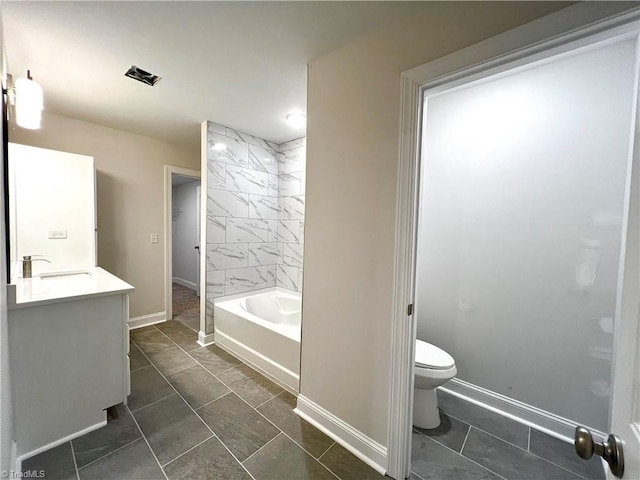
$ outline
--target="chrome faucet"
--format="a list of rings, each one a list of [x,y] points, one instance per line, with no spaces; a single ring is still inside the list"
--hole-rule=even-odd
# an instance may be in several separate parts
[[[45,261],[51,263],[49,260],[42,258],[36,258],[32,259],[32,257],[40,255],[31,255],[27,256],[23,256],[22,278],[32,278],[32,261]]]

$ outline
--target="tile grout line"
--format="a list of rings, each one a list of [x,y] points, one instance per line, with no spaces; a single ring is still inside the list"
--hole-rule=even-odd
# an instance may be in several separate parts
[[[258,409],[260,407],[271,401],[286,391],[284,388],[282,391],[274,395],[270,398],[255,407],[234,390],[226,383],[221,379],[217,376],[236,368],[241,365],[245,365],[251,368],[250,366],[241,361],[239,364],[233,366],[228,369],[223,371],[218,374],[214,374],[210,372],[202,365],[195,358],[193,359],[222,384],[228,388],[230,392],[228,392],[217,399],[213,400],[202,406],[197,409],[193,409],[196,414],[201,418],[198,413],[197,410],[215,401],[232,393],[252,409],[260,416],[263,418],[276,429],[279,433],[270,440],[264,445],[257,450],[248,457],[243,461],[246,461],[267,445],[277,438],[281,434],[285,435],[288,438],[300,448],[314,460],[316,461],[323,467],[333,475],[339,478],[338,476],[327,467],[319,461],[319,457],[317,458],[315,457],[302,446],[287,434],[268,418],[261,413]],[[234,454],[227,448],[225,443],[220,439],[220,441],[234,457],[238,461]],[[323,455],[331,448],[335,442],[327,448]],[[158,329],[164,335],[171,340],[171,338]],[[229,354],[235,358],[238,358],[230,354]],[[242,466],[244,462],[240,462]],[[190,352],[184,352],[188,354]],[[261,375],[259,372],[255,372]]]
[[[156,454],[152,448],[146,436],[140,427],[137,420],[127,405],[127,409],[129,409],[129,412],[133,420],[141,434],[142,438],[151,452],[166,480],[167,479],[168,480],[168,478],[158,459]]]
[[[446,415],[472,427],[479,431],[491,436],[507,444],[517,448],[538,458],[546,462],[564,470],[574,475],[584,478],[582,475],[554,462],[549,459],[540,456],[530,451],[530,444],[532,427],[528,426],[527,447],[526,449],[509,441],[468,422],[461,419],[451,414],[445,410],[443,410]],[[519,424],[524,425],[519,422],[513,421]]]
[[[234,356],[230,354],[229,355],[236,359],[239,363],[228,368],[216,374],[213,373],[202,364],[198,360],[192,356],[190,352],[206,348],[211,345],[204,347],[200,346],[190,351],[187,351],[182,347],[175,342],[174,342],[172,338],[164,332],[155,326],[156,324],[153,325],[156,329],[156,330],[164,336],[176,346],[182,350],[186,354],[194,361],[203,368],[211,375],[215,377],[219,381],[220,381],[217,377],[217,375],[223,374],[235,368],[239,365],[244,364],[241,360]],[[140,348],[142,353],[146,355]],[[148,359],[150,362],[152,360]]]
[[[177,390],[174,386],[150,359],[147,357],[151,364],[151,365],[165,381],[174,391],[177,396],[187,405],[187,407],[193,411],[193,413],[197,413]],[[197,415],[200,420],[212,434],[214,434],[213,430],[206,424],[199,415]],[[169,397],[174,394],[172,394],[152,403],[157,403]],[[145,406],[135,411],[138,411],[147,406]],[[145,352],[142,353],[146,356]],[[149,404],[148,406],[153,404]]]
[[[194,409],[184,398],[167,378],[163,374],[147,356],[147,359],[151,365],[155,368],[165,381],[174,389],[176,393],[187,405],[191,410],[209,430],[211,432],[212,436],[216,438],[224,448],[233,458],[248,475],[254,480],[255,478],[244,466],[240,460],[235,455],[227,446],[222,440],[204,420],[197,411],[197,409]],[[179,348],[185,353],[192,359],[210,375],[218,381],[223,385],[229,389],[229,391],[223,395],[214,400],[198,407],[199,409],[217,400],[219,400],[223,397],[225,397],[231,393],[235,393],[228,385],[220,380],[217,376],[212,373],[202,364],[179,345],[175,342],[174,342],[172,338],[157,327],[153,326],[163,335],[171,342]],[[183,455],[188,452],[184,452],[166,464],[167,465]],[[235,366],[229,368],[221,373],[227,372],[238,365],[233,365]],[[198,350],[201,348],[207,348],[205,347],[200,347],[192,349],[193,351]],[[146,354],[140,348],[141,353],[146,356]],[[189,451],[196,447],[193,447],[188,450]],[[212,437],[210,437],[206,440],[208,440]],[[240,396],[236,394],[239,398]]]
[[[252,409],[267,422],[272,425],[275,429],[279,431],[279,434],[278,434],[255,452],[248,457],[245,461],[263,448],[269,443],[270,443],[281,434],[285,435],[288,438],[312,458],[322,465],[333,474],[334,473],[330,470],[319,461],[319,457],[317,458],[315,457],[294,439],[291,437],[283,430],[279,427],[272,421],[260,412],[258,408],[271,401],[281,394],[287,390],[284,390],[277,395],[264,402],[257,407],[252,406],[251,404],[236,392],[230,389],[230,393],[232,393]],[[323,454],[331,448],[336,442],[334,441],[330,446]]]
[[[258,410],[256,409],[259,407],[254,407],[247,401],[237,393],[231,389],[231,393],[235,394],[237,397],[245,403],[275,428],[279,433],[273,438],[255,452],[248,457],[245,461],[254,455],[259,451],[263,449],[266,445],[270,443],[281,434],[282,434],[288,438],[302,450],[327,470],[333,475],[339,478],[337,475],[321,462],[320,463],[319,457],[317,458],[315,457],[294,439]],[[284,391],[273,397],[259,406],[261,406],[277,397],[279,395],[285,392],[287,390],[282,390]],[[330,446],[323,454],[327,452],[336,442],[334,441]]]
[[[425,480],[424,478],[415,472],[416,471],[414,471],[412,469],[410,473],[416,476],[420,480]]]
[[[212,435],[203,440],[176,457],[163,465],[162,466],[163,469],[175,461],[203,444],[208,441],[215,437],[213,434]]]
[[[483,429],[479,427],[452,415],[445,411],[446,415],[474,428],[482,432],[500,440],[506,443],[523,451],[527,452],[527,450],[522,447],[515,444]]]
[[[281,430],[276,426],[281,432],[261,447],[255,452],[245,459],[243,463],[247,461],[259,452],[276,439],[281,435],[285,436],[297,446],[306,454],[310,457],[331,474],[340,480],[340,477],[319,460],[319,458],[316,458],[295,440],[282,430]]]
[[[241,462],[243,464],[253,457],[254,456],[268,445],[274,441],[284,433],[282,431],[278,429],[279,433],[263,445],[250,455]]]
[[[133,410],[130,409],[131,412],[138,412],[148,407],[156,404],[160,402],[173,395],[174,395],[174,393],[170,393],[170,394],[163,397],[150,403],[143,406],[135,409]]]
[[[277,394],[263,402],[255,407],[253,407],[257,410],[266,404],[270,402],[278,397],[287,390],[283,390],[283,391]]]
[[[103,459],[125,448],[142,439],[142,432],[140,432],[140,436],[134,440],[131,441],[126,444],[121,446],[110,452],[84,465],[77,470],[84,469],[90,466]]]
[[[462,453],[463,451],[469,436],[471,430],[471,426],[469,426],[464,440],[459,452],[459,454],[463,455]]]
[[[318,457],[318,462],[336,443],[334,440],[329,447]]]
[[[173,385],[171,382],[169,382],[162,372],[160,372],[156,365],[147,357],[145,352],[140,349],[140,350],[147,360],[149,360],[150,364],[169,385],[182,400],[187,406],[197,417],[205,426],[211,433],[213,437],[214,436],[218,439],[223,446],[236,461],[247,473],[253,480],[255,480],[255,477],[247,470],[233,453],[222,440],[217,435],[211,428],[202,418],[197,412],[196,410],[192,408],[190,404],[186,401]],[[136,426],[137,424],[146,442],[146,437],[145,437],[136,420]],[[171,341],[179,348],[181,348],[167,336],[165,335]],[[155,453],[151,448],[147,441],[147,443],[154,454],[155,457]],[[164,333],[160,331],[160,330],[156,328],[156,330],[157,330],[164,335]],[[166,473],[164,473],[164,469],[162,469],[163,473],[166,478]],[[135,345],[135,340],[133,340],[133,341]],[[210,437],[207,438],[211,438],[211,435]],[[157,461],[157,456],[156,459]],[[159,465],[159,460],[158,463]]]
[[[326,465],[320,461],[320,457],[322,457],[332,447],[337,443],[335,441],[325,450],[321,456],[317,458],[315,457],[294,439],[285,432],[281,430],[282,434],[283,434],[293,442],[302,450],[307,454],[314,460],[328,471],[333,475],[340,480],[340,477],[334,472]]]
[[[240,399],[275,428],[279,433],[244,460],[245,462],[274,440],[281,434],[285,435],[288,438],[304,452],[329,472],[337,478],[339,477],[318,459],[321,457],[316,458],[301,445],[292,438],[259,411],[258,408],[271,401],[275,398],[287,391],[284,389],[270,398],[255,407],[240,395],[221,379],[217,376],[236,368],[241,365],[245,365],[250,368],[251,367],[238,359],[241,362],[217,374],[213,374],[196,359],[192,357],[188,352],[184,352],[191,357],[199,365],[203,368],[221,383],[229,389],[229,392],[228,392],[217,399],[213,400],[197,408],[199,409],[231,393],[235,394]],[[203,422],[235,459],[244,467],[243,462],[239,462],[236,456],[228,449],[226,445],[201,418],[196,409],[193,409],[183,397],[184,401]],[[148,359],[153,366],[174,389],[178,395],[182,398],[180,394],[158,369],[152,361],[151,359]],[[158,328],[152,325],[162,334],[166,337],[178,347],[182,349],[179,345],[175,344],[172,339]],[[336,442],[333,442],[321,456],[325,454]],[[143,354],[146,358],[146,353],[140,349]],[[275,386],[281,387],[274,383]],[[238,358],[230,354],[234,358]],[[174,459],[167,463],[171,463]],[[259,372],[255,372],[261,375]],[[250,472],[246,471],[251,475]]]
[[[319,460],[320,457],[316,458],[293,438],[291,437],[257,409],[288,391],[284,389],[270,398],[255,407],[252,405],[237,392],[221,379],[217,376],[236,368],[241,365],[245,365],[250,368],[252,367],[241,361],[240,363],[229,368],[217,374],[214,374],[208,371],[205,366],[200,365],[204,368],[221,383],[229,389],[229,392],[217,399],[217,400],[232,393],[246,404],[275,428],[279,433],[244,460],[245,462],[274,440],[281,434],[285,435],[288,438],[315,461],[337,478],[340,478]],[[325,451],[321,456],[325,454],[336,442],[334,441]],[[215,401],[213,400],[198,408],[199,409]],[[270,382],[281,388],[283,388],[273,382]],[[264,376],[259,372],[255,372],[262,376]],[[221,443],[226,446],[220,438]],[[236,358],[233,354],[228,354]],[[198,360],[194,359],[199,365]]]
[[[504,480],[508,480],[507,478],[502,476],[498,474],[492,470],[463,455],[457,452],[453,449],[443,443],[440,442],[419,431],[412,430],[419,434],[454,453],[456,455],[463,458],[468,461],[493,474]]]
[[[492,437],[496,439],[514,447],[543,461],[568,472],[574,475],[579,477],[584,478],[581,474],[568,469],[568,468],[561,465],[555,463],[549,459],[548,459],[527,451],[516,445],[512,444],[497,436],[483,430],[471,424],[471,427]]]
[[[80,480],[79,474],[79,470],[76,459],[75,453],[75,449],[74,449],[72,440],[69,441],[70,444],[72,456],[74,463],[75,471],[77,480]]]
[[[229,390],[229,391],[223,394],[216,398],[211,400],[204,404],[203,404],[196,408],[194,408],[195,411],[199,410],[224,397],[230,394],[231,393],[236,393],[231,390]]]

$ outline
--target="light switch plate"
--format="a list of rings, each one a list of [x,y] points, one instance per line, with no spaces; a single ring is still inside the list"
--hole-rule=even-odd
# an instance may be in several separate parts
[[[154,244],[158,243],[158,234],[156,233],[151,233],[150,238],[150,243]]]

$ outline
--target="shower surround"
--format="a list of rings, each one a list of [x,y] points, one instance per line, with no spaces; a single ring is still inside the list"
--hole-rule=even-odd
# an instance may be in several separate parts
[[[207,161],[206,189],[207,193],[206,251],[206,328],[204,334],[213,334],[213,303],[217,298],[276,286],[295,291],[301,291],[303,247],[306,143],[303,137],[280,145],[207,121],[206,137]]]

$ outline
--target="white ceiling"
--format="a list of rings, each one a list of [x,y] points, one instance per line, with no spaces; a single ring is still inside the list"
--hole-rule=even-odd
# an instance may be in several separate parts
[[[15,78],[25,76],[27,68],[44,89],[46,111],[140,134],[198,146],[201,121],[211,120],[278,143],[304,135],[304,129],[293,130],[285,121],[285,115],[292,111],[306,112],[306,65],[373,28],[409,12],[416,2],[132,2],[58,2],[2,1],[4,39],[9,71]],[[133,64],[163,78],[156,86],[150,87],[125,77],[124,72]]]

